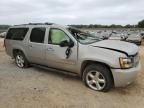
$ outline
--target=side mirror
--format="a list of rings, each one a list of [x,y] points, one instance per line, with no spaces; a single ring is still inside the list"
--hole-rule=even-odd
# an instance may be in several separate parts
[[[67,47],[72,48],[74,46],[74,42],[73,41],[67,42],[69,41],[65,40],[60,43],[60,47]]]

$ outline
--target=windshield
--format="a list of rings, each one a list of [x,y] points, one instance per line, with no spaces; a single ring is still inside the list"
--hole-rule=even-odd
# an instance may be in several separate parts
[[[76,40],[77,38],[77,41],[83,44],[89,44],[97,42],[101,40],[101,39],[92,34],[84,32],[85,31],[81,31],[77,29],[73,28],[68,28],[69,32],[73,35]]]

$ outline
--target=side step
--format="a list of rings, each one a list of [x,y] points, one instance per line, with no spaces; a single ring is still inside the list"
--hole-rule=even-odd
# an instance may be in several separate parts
[[[49,71],[63,73],[68,75],[77,76],[78,76],[78,74],[73,72],[62,70],[54,68],[52,68],[45,66],[37,64],[31,64],[32,66],[44,69]]]

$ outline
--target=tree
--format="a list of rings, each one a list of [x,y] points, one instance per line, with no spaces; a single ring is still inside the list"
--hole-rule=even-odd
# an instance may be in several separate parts
[[[0,29],[4,30],[9,28],[11,26],[7,25],[0,25]]]
[[[134,25],[132,25],[128,24],[123,27],[125,28],[136,28],[138,26]]]
[[[140,28],[144,28],[144,20],[143,20],[139,22],[138,23],[138,27]]]

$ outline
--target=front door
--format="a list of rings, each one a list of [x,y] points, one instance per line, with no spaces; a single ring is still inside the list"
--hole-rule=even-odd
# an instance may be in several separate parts
[[[46,47],[46,58],[47,64],[50,68],[51,67],[55,68],[69,71],[74,72],[76,71],[77,57],[77,48],[76,44],[71,48],[65,47],[61,47],[60,44],[61,42],[66,40],[67,41],[69,42],[72,41],[68,35],[62,30],[57,28],[51,28],[49,32],[48,41],[48,43]]]

